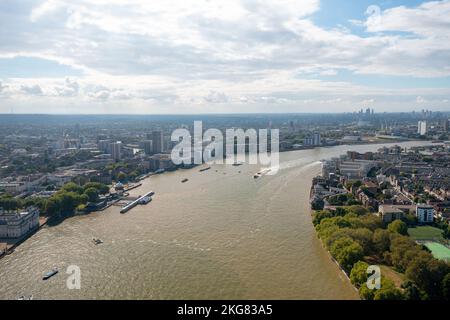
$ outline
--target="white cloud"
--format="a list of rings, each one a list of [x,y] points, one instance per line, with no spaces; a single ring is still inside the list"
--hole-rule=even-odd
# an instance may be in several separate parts
[[[20,89],[23,93],[31,95],[38,95],[38,96],[43,94],[42,88],[38,85],[33,85],[29,86],[23,85]]]
[[[63,86],[55,86],[55,90],[57,95],[65,97],[70,97],[78,95],[80,87],[78,83],[78,82],[71,80],[70,78],[66,78]]]
[[[312,15],[320,10],[320,0],[231,0],[227,1],[187,0],[150,1],[88,0],[73,1],[61,0],[24,0],[23,4],[8,14],[0,14],[0,57],[24,56],[49,59],[83,71],[85,76],[56,79],[5,79],[3,87],[0,83],[0,93],[11,98],[27,95],[77,103],[90,111],[90,106],[107,101],[115,101],[140,108],[147,104],[172,105],[174,110],[181,106],[195,104],[211,109],[235,105],[234,111],[246,111],[241,108],[260,103],[290,105],[293,109],[298,104],[330,103],[345,108],[349,105],[374,98],[373,105],[382,104],[394,97],[407,103],[419,103],[416,98],[419,94],[429,101],[438,96],[441,102],[450,94],[448,89],[391,90],[359,85],[349,82],[331,82],[332,78],[340,76],[338,70],[360,74],[403,75],[418,77],[433,77],[450,76],[450,10],[450,0],[428,2],[414,8],[398,7],[378,12],[370,11],[366,21],[354,22],[366,27],[370,36],[362,37],[339,25],[332,29],[319,26],[313,22]],[[331,80],[313,80],[314,76]]]
[[[224,103],[229,102],[229,99],[225,93],[221,92],[211,91],[208,95],[204,97],[204,100],[209,103]]]

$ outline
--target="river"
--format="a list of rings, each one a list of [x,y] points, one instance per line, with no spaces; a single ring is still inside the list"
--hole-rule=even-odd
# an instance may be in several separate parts
[[[360,146],[344,146],[280,153],[281,170],[276,175],[253,179],[253,175],[260,168],[253,165],[232,166],[214,165],[211,170],[199,173],[199,168],[166,173],[143,180],[143,186],[130,192],[136,196],[151,190],[156,192],[151,203],[136,207],[125,214],[119,214],[119,207],[112,207],[102,212],[70,218],[56,226],[45,227],[19,246],[14,253],[0,260],[0,299],[15,299],[22,294],[33,295],[35,299],[358,299],[358,294],[322,247],[312,226],[309,205],[309,191],[312,177],[320,173],[320,160],[340,155],[348,150],[375,151],[382,145],[364,145]],[[81,271],[81,289],[68,290],[66,268],[70,265],[77,265]],[[48,281],[42,281],[42,275],[56,265],[61,271]],[[92,237],[102,238],[104,243],[95,247]],[[408,142],[399,145],[410,146],[424,143]],[[190,180],[185,183],[180,182],[185,178]]]

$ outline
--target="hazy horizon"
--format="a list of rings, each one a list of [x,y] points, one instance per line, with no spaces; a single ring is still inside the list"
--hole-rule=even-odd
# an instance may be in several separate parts
[[[204,116],[244,116],[248,115],[249,116],[258,115],[262,116],[267,115],[296,115],[300,116],[303,115],[307,116],[316,115],[348,115],[357,114],[358,110],[352,112],[348,111],[334,112],[238,112],[220,113],[216,112],[202,113],[134,113],[0,113],[0,116]],[[423,110],[411,110],[409,111],[393,111],[389,112],[387,111],[375,113],[380,115],[393,114],[412,114],[414,111],[417,115]],[[434,110],[427,108],[422,109],[434,112],[433,113],[450,114],[450,110]]]

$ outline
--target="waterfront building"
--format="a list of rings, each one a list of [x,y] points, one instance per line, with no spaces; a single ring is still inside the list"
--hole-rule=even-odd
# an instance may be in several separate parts
[[[359,179],[367,176],[368,172],[377,165],[374,161],[366,160],[362,160],[356,159],[358,160],[348,161],[343,161],[339,163],[339,169],[341,176],[345,176],[349,179]]]
[[[309,137],[305,137],[304,140],[304,145],[307,146],[312,146],[313,144],[313,138],[308,136]]]
[[[19,239],[23,237],[32,231],[39,227],[39,210],[35,207],[30,207],[23,211],[20,210],[16,211],[6,211],[0,208],[0,238],[7,239]]]
[[[321,141],[321,134],[317,132],[316,131],[313,135],[313,145],[316,146],[320,146],[322,142]]]
[[[353,136],[347,135],[345,136],[340,140],[344,143],[353,143],[358,142],[362,140],[361,136]]]
[[[435,213],[433,206],[422,204],[420,204],[416,206],[416,216],[418,220],[419,223],[433,223],[434,219],[434,211]]]
[[[317,132],[313,132],[315,133],[309,134],[304,138],[304,145],[307,146],[320,146],[322,143],[321,138],[321,134]]]
[[[338,167],[339,159],[340,158],[333,158],[330,160],[322,161],[322,176],[328,179],[330,175],[335,173]]]
[[[150,166],[150,170],[154,171],[162,169],[167,170],[171,170],[176,168],[176,165],[172,162],[171,155],[169,154],[158,154],[151,156],[149,160]]]

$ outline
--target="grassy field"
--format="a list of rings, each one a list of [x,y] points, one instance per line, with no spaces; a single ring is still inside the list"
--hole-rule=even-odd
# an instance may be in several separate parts
[[[382,277],[384,276],[392,281],[393,281],[396,286],[396,287],[400,288],[402,283],[404,282],[405,278],[403,274],[397,272],[391,267],[384,265],[380,265],[381,273]]]
[[[429,242],[425,243],[425,245],[428,249],[432,251],[433,256],[437,259],[441,260],[450,261],[450,249],[443,245],[435,242]]]
[[[429,226],[418,226],[420,227],[410,228],[408,229],[408,233],[410,237],[414,240],[426,240],[428,239],[443,240],[443,234],[442,236],[443,231],[440,229]]]

